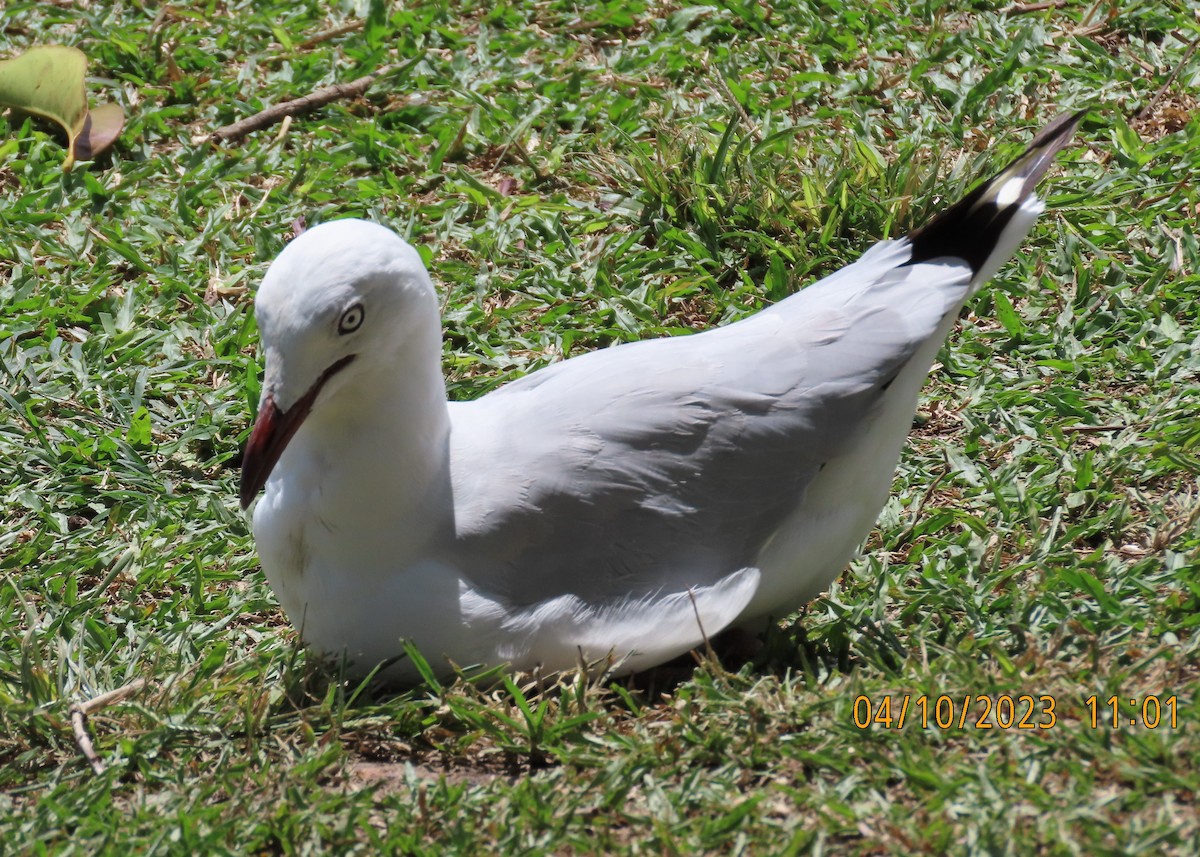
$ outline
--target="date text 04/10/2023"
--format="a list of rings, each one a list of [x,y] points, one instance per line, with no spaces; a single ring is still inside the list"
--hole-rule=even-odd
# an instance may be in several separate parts
[[[1051,729],[1060,726],[1060,704],[1057,696],[1028,694],[992,696],[967,694],[960,696],[919,694],[905,694],[901,696],[884,696],[875,700],[865,695],[856,696],[852,708],[854,725],[861,729],[875,728],[900,729],[910,725],[925,729]],[[1176,695],[1164,697],[1149,695],[1142,698],[1092,695],[1080,701],[1082,709],[1078,722],[1094,729],[1132,727],[1155,729],[1160,727],[1177,728],[1179,718],[1179,707]]]

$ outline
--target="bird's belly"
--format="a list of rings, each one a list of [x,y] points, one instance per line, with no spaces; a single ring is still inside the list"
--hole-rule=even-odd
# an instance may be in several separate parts
[[[841,573],[871,529],[887,498],[898,458],[898,452],[889,456],[886,449],[877,449],[877,458],[859,454],[831,463],[809,487],[801,507],[781,527],[760,556],[763,584],[743,615],[749,623],[761,619],[781,619],[822,593]]]
[[[800,507],[780,527],[759,556],[762,585],[738,621],[750,627],[767,619],[781,619],[822,593],[840,575],[874,525],[890,493],[901,452],[910,429],[920,389],[954,315],[950,313],[938,335],[917,352],[892,385],[873,420],[848,453],[828,462],[808,487]]]

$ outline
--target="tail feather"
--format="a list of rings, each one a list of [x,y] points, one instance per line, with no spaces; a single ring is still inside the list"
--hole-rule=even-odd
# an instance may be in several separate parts
[[[994,259],[997,248],[1014,245],[1009,228],[1018,211],[1035,218],[1041,207],[1036,198],[1030,199],[1037,183],[1052,163],[1057,152],[1068,143],[1085,114],[1085,110],[1059,116],[1037,134],[1023,154],[992,178],[977,187],[959,201],[907,236],[913,250],[909,264],[917,264],[941,257],[961,258],[969,264],[978,281],[980,272],[1000,264],[1004,259]],[[1022,234],[1032,225],[1032,219],[1027,216],[1018,218]]]

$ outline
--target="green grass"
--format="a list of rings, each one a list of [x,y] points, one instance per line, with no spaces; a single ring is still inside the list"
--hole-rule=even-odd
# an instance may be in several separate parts
[[[543,2],[457,5],[290,2],[52,3],[10,0],[0,27],[0,56],[46,41],[78,45],[92,57],[92,99],[122,101],[131,120],[113,153],[64,175],[53,130],[18,122],[0,149],[0,510],[0,851],[15,853],[828,853],[1193,854],[1200,851],[1198,696],[1200,437],[1198,378],[1200,142],[1197,2],[1162,0],[1006,14],[1003,3],[765,6]],[[378,217],[419,245],[445,294],[445,360],[452,396],[468,399],[566,354],[734,320],[851,261],[878,238],[903,232],[1018,150],[1031,131],[1061,109],[1093,109],[1043,191],[1051,207],[1015,261],[969,307],[935,371],[879,529],[836,585],[772,638],[756,662],[733,674],[710,662],[673,689],[648,691],[571,676],[553,685],[465,680],[396,694],[336,681],[301,650],[260,575],[246,521],[236,506],[237,467],[258,394],[252,292],[297,218]],[[854,725],[855,707],[921,696],[1054,696],[1054,728],[984,730],[967,727]],[[203,142],[212,130],[275,103],[394,64],[370,92],[222,147]],[[1177,697],[1178,725],[1155,728],[1089,722],[1086,697]],[[95,775],[72,738],[69,706],[141,678],[144,690],[92,716],[89,729],[107,772]],[[363,15],[363,29],[303,44]]]

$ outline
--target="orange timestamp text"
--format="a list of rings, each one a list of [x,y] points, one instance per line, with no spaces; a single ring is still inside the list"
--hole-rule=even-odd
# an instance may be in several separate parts
[[[986,730],[990,729],[1049,730],[1060,725],[1060,708],[1057,696],[1028,694],[995,696],[967,694],[960,696],[919,694],[906,694],[899,696],[883,696],[877,699],[862,695],[855,697],[852,708],[853,723],[858,728],[903,729],[907,724],[921,728]],[[1129,706],[1123,706],[1126,698],[1113,696],[1103,700],[1094,695],[1082,701],[1083,712],[1079,720],[1093,728],[1119,728],[1126,725],[1154,729],[1164,725],[1174,728],[1178,725],[1178,700],[1174,695],[1163,698],[1153,695],[1128,700]]]

